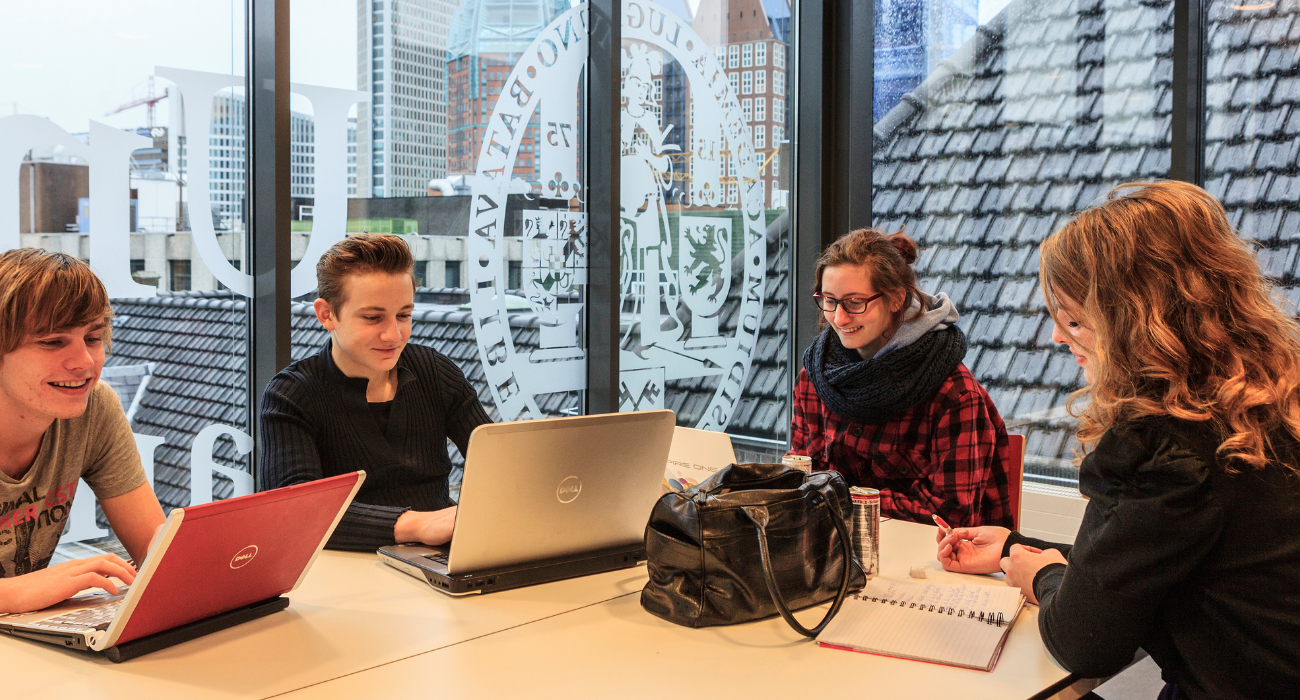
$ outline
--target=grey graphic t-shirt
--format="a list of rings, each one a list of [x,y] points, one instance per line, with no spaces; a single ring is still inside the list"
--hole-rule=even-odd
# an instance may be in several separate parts
[[[79,478],[84,480],[101,500],[123,495],[145,483],[146,479],[130,427],[117,396],[109,385],[99,382],[92,389],[86,412],[77,418],[56,420],[46,431],[34,463],[22,479],[16,480],[0,472],[0,562],[5,578],[26,574],[47,567],[66,524],[74,495],[89,498],[90,494],[76,494]]]

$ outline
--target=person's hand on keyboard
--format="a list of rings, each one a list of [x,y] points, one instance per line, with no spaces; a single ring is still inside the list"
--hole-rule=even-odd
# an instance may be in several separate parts
[[[394,530],[395,541],[399,543],[417,542],[428,545],[438,545],[447,543],[451,540],[457,508],[452,507],[436,511],[406,511],[398,518]]]
[[[122,592],[110,577],[114,577],[126,584],[132,584],[137,573],[129,563],[112,554],[105,554],[94,557],[70,561],[16,577],[0,579],[0,612],[13,613],[40,610],[71,597],[86,589],[99,587],[115,595]]]

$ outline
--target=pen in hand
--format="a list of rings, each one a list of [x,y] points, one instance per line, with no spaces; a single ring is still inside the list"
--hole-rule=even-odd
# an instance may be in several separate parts
[[[945,537],[952,535],[952,528],[937,514],[932,514],[932,517],[935,523],[944,533]]]

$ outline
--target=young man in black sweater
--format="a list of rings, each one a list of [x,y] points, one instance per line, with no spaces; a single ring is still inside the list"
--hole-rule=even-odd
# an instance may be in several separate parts
[[[359,234],[346,238],[329,249],[317,264],[318,294],[314,307],[319,321],[330,333],[330,339],[318,354],[290,365],[274,377],[265,390],[261,413],[262,457],[258,488],[271,489],[364,469],[367,479],[327,544],[328,548],[367,551],[398,542],[442,544],[451,540],[456,508],[449,498],[447,438],[465,454],[472,429],[490,421],[471,386],[453,361],[430,347],[409,344],[414,304],[413,259],[405,242],[392,234]]]

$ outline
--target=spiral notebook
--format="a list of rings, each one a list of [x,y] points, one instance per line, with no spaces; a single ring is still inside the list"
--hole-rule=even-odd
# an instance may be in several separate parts
[[[876,577],[866,588],[848,598],[837,615],[817,637],[820,646],[930,662],[988,671],[993,669],[1013,623],[1026,601],[1018,589],[1004,585],[994,586],[917,582]]]

